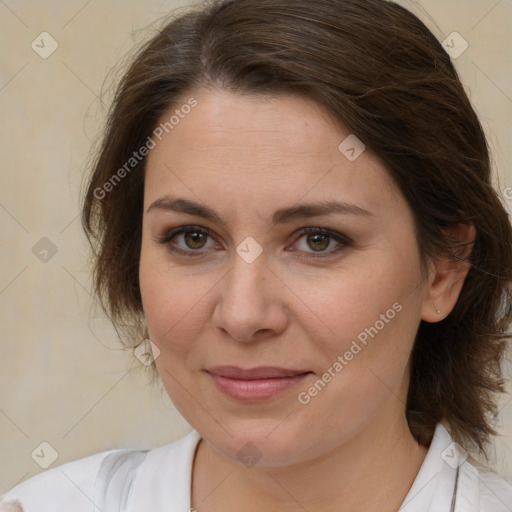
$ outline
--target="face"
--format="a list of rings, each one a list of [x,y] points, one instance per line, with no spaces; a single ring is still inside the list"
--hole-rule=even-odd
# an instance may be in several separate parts
[[[412,212],[378,159],[360,146],[347,129],[315,103],[297,96],[253,97],[219,91],[198,90],[184,98],[182,105],[192,96],[197,102],[193,108],[178,108],[182,115],[150,152],[146,167],[140,285],[150,338],[160,351],[156,364],[166,390],[182,415],[219,453],[232,460],[242,460],[246,451],[268,466],[288,465],[324,455],[376,426],[384,428],[404,420],[408,377],[408,362],[427,292],[415,235]],[[168,120],[177,106],[161,120]]]

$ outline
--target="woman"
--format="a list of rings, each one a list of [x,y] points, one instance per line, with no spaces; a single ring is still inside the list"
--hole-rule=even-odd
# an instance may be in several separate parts
[[[426,27],[406,9],[385,0],[218,0],[173,20],[141,50],[120,84],[85,197],[82,222],[96,252],[95,288],[127,344],[150,338],[155,367],[171,399],[194,430],[171,445],[147,451],[111,450],[60,466],[20,484],[4,497],[4,509],[38,510],[255,511],[505,511],[512,510],[512,486],[470,456],[466,450],[484,453],[491,434],[496,394],[503,390],[500,366],[511,320],[512,236],[510,221],[491,184],[489,157],[483,131],[447,54]]]

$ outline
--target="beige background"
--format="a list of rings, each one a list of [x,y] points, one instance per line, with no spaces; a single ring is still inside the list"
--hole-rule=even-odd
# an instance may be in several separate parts
[[[191,2],[151,0],[0,0],[0,39],[1,43],[0,104],[1,117],[0,148],[1,175],[0,210],[2,257],[0,271],[1,350],[0,363],[0,493],[42,470],[30,456],[43,440],[49,443],[59,455],[53,466],[108,448],[126,446],[149,447],[170,442],[184,435],[190,429],[158,386],[152,387],[142,368],[129,372],[134,359],[117,345],[113,330],[93,306],[87,262],[88,252],[78,216],[78,197],[88,150],[99,133],[105,110],[98,98],[106,75],[127,51],[155,30],[147,27],[177,6],[183,6]],[[404,0],[403,4],[421,16],[441,41],[455,30],[469,43],[469,48],[454,61],[488,135],[495,162],[497,188],[512,201],[512,126],[511,0],[423,0],[415,5]],[[503,397],[499,425],[502,436],[495,444],[495,468],[512,482],[512,396]],[[45,30],[58,42],[58,49],[45,60],[31,48],[31,42]],[[46,236],[58,250],[53,256],[47,241],[38,250],[50,250],[44,263],[33,252],[34,244]],[[106,103],[110,97],[108,86],[103,96]]]

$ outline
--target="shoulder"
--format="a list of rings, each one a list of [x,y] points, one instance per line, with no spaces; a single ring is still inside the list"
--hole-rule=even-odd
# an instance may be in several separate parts
[[[442,423],[438,423],[427,454],[401,509],[408,512],[430,511],[477,512],[512,512],[512,485],[502,477],[469,455],[467,451],[453,439],[449,431]]]
[[[154,448],[150,450],[122,449],[109,450],[67,463],[45,471],[21,483],[0,497],[0,512],[69,512],[84,512],[116,510],[159,510],[173,509],[177,503],[182,505],[183,510],[187,510],[186,503],[190,501],[191,470],[194,451],[200,439],[200,435],[193,429],[188,435],[170,444]],[[155,475],[165,475],[165,479],[158,480]]]
[[[0,512],[39,512],[73,510],[77,512],[92,510],[94,489],[101,469],[112,455],[118,455],[131,452],[133,450],[119,449],[101,452],[52,468],[22,482],[0,497]]]
[[[467,482],[473,481],[473,485],[478,488],[480,501],[479,512],[508,512],[512,511],[512,485],[506,480],[498,474],[490,470],[473,459],[469,459],[467,463],[474,478],[468,478]]]

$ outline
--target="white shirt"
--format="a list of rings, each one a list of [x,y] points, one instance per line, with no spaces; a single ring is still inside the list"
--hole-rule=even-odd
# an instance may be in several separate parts
[[[201,436],[193,429],[188,435],[166,446],[144,451],[126,449],[110,450],[67,463],[39,474],[23,482],[0,498],[0,512],[191,512],[190,499],[192,464],[195,451]],[[498,475],[485,469],[475,461],[466,459],[445,428],[439,423],[436,427],[431,445],[416,478],[401,507],[399,512],[512,512],[512,486]],[[17,508],[8,502],[18,500],[22,508]]]

